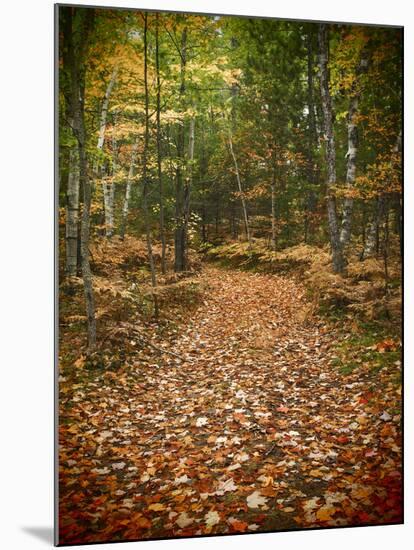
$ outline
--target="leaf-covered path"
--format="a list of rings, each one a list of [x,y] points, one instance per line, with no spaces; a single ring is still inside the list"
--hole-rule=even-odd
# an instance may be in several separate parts
[[[400,521],[400,475],[399,415],[392,415],[400,396],[387,368],[376,374],[362,368],[346,376],[331,364],[338,336],[320,321],[302,322],[307,302],[304,290],[295,280],[280,276],[206,267],[203,276],[210,288],[201,305],[190,312],[186,322],[177,323],[176,330],[151,341],[181,357],[158,353],[149,347],[126,359],[126,365],[118,371],[91,373],[75,386],[64,379],[61,384],[61,542],[116,540],[287,529],[304,527],[388,523]]]

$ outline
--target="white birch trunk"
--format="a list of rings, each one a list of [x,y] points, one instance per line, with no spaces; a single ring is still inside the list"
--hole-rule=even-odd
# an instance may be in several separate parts
[[[105,92],[101,110],[97,148],[99,152],[103,149],[107,124],[109,102],[116,80],[118,73],[118,66],[115,66],[112,72],[111,77]],[[107,181],[103,177],[102,182],[104,206],[105,226],[105,233],[108,237],[108,230],[111,226],[110,220],[111,200],[111,196],[112,192]],[[101,177],[101,164],[98,160],[94,167],[94,172],[97,177]],[[111,233],[110,228],[109,231]]]
[[[138,146],[138,138],[134,143],[131,154],[131,158],[128,176],[126,184],[125,195],[123,204],[121,222],[120,231],[120,235],[121,239],[124,239],[126,230],[129,210],[129,204],[131,195],[132,185],[135,169],[136,161]]]
[[[354,186],[356,171],[356,164],[358,140],[358,133],[356,119],[358,113],[359,101],[361,93],[360,88],[357,89],[351,98],[348,115],[348,122],[347,126],[348,140],[347,165],[346,184],[348,192],[352,192]],[[351,229],[353,206],[354,198],[350,195],[345,198],[343,208],[342,221],[340,235],[340,244],[343,249],[348,245],[351,235]],[[357,71],[356,79],[362,73],[366,71],[368,67],[368,61],[366,51],[364,51],[361,58]],[[358,87],[358,81],[355,85]]]
[[[66,269],[69,279],[77,276],[77,262],[78,240],[79,205],[79,165],[77,155],[75,149],[71,149],[69,155],[69,171],[67,189],[66,220]]]
[[[109,103],[109,100],[115,84],[118,73],[118,68],[119,67],[115,66],[112,72],[111,77],[106,90],[102,104],[100,120],[98,141],[97,146],[98,150],[102,150],[104,144],[106,128]]]
[[[114,232],[114,209],[115,187],[115,180],[118,167],[117,158],[118,154],[116,138],[114,133],[115,131],[115,119],[114,123],[112,135],[112,149],[113,153],[112,166],[112,177],[110,181],[107,186],[107,197],[105,214],[106,236],[109,238],[113,236]]]
[[[329,87],[328,59],[329,51],[329,45],[328,32],[326,24],[319,24],[318,40],[319,48],[320,83],[324,128],[326,144],[327,182],[327,206],[328,222],[330,235],[333,269],[336,273],[343,273],[345,266],[345,262],[340,241],[338,224],[337,219],[335,193],[334,188],[336,184],[336,152],[335,141],[332,118],[332,105]]]

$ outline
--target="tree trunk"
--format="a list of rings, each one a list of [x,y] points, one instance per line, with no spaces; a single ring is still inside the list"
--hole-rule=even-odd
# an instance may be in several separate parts
[[[189,134],[188,159],[187,171],[187,175],[184,188],[184,241],[185,261],[186,267],[188,264],[188,230],[190,214],[190,198],[193,176],[194,143],[195,139],[195,120],[193,117],[190,121]]]
[[[347,167],[346,178],[346,183],[348,195],[345,198],[343,207],[341,231],[340,232],[340,242],[343,249],[349,244],[351,233],[351,228],[353,205],[353,198],[351,194],[353,190],[356,171],[356,164],[358,140],[358,133],[356,120],[361,92],[358,82],[355,83],[357,90],[354,90],[350,102],[347,127],[348,137]],[[358,68],[357,67],[356,78],[366,71],[368,66],[368,60],[365,48],[362,53]]]
[[[157,91],[156,98],[156,125],[157,147],[157,171],[159,188],[160,214],[160,229],[161,251],[161,268],[162,274],[166,274],[166,241],[164,215],[164,196],[162,174],[161,143],[161,127],[160,116],[161,108],[160,104],[161,98],[160,68],[159,51],[159,15],[157,12],[156,17],[156,53],[155,51],[156,59],[156,87]]]
[[[314,149],[317,144],[318,135],[317,133],[315,112],[314,89],[314,54],[312,41],[313,35],[310,30],[306,35],[307,61],[307,92],[308,114],[308,139],[307,162],[307,169],[308,181],[311,187],[307,192],[305,207],[304,242],[308,242],[311,225],[310,220],[316,208],[317,202],[315,191],[313,187],[316,182]]]
[[[128,176],[126,184],[125,195],[123,204],[121,221],[120,228],[120,236],[121,240],[124,240],[127,225],[129,209],[129,205],[131,194],[132,184],[134,176],[136,160],[139,140],[137,138],[132,148],[131,154],[131,158]]]
[[[180,272],[185,271],[186,267],[185,234],[185,205],[183,181],[184,147],[184,120],[182,120],[177,129],[177,150],[178,164],[176,172],[176,190],[175,213],[175,235],[174,239],[175,251],[175,258],[174,267],[176,272]],[[185,28],[182,33],[181,39],[180,60],[180,105],[183,112],[185,111],[185,86],[186,64],[187,34],[187,29]]]
[[[246,204],[242,187],[239,170],[237,160],[233,148],[232,136],[229,130],[229,146],[235,169],[237,182],[243,211],[244,220],[246,236],[248,243],[249,250],[251,248],[252,244],[249,225]]]
[[[76,277],[77,273],[78,257],[78,234],[79,212],[79,167],[76,150],[71,148],[69,155],[69,169],[67,189],[66,220],[66,269],[69,279]]]
[[[104,97],[101,110],[99,126],[99,132],[97,145],[98,153],[103,149],[107,124],[109,102],[116,80],[118,73],[118,66],[115,66],[112,72]],[[104,176],[102,179],[104,206],[105,228],[105,233],[108,238],[112,235],[111,227],[113,227],[113,214],[112,217],[112,226],[111,223],[111,204],[113,193],[112,184],[108,184]],[[100,160],[95,162],[94,171],[96,177],[102,177],[101,170],[102,172],[102,165]]]
[[[369,226],[366,232],[365,246],[363,252],[361,260],[372,256],[375,254],[379,240],[379,229],[383,219],[385,211],[385,197],[382,195],[377,198],[377,203],[375,212],[372,221]]]
[[[320,23],[318,36],[319,48],[320,82],[325,138],[326,142],[327,180],[327,209],[333,267],[334,272],[341,273],[344,271],[345,265],[342,249],[340,242],[337,218],[334,187],[336,183],[336,153],[333,129],[332,110],[331,98],[329,88],[328,62],[329,44],[326,25]]]
[[[275,169],[273,169],[272,173],[271,196],[271,212],[272,230],[271,243],[272,251],[275,252],[276,250],[276,219],[275,190]]]
[[[68,69],[70,77],[70,94],[69,101],[71,116],[73,123],[73,132],[78,144],[79,179],[83,194],[83,208],[81,224],[81,243],[82,273],[86,307],[88,331],[88,352],[92,352],[96,345],[96,331],[95,308],[93,287],[89,256],[90,217],[91,195],[91,184],[88,174],[88,164],[86,152],[86,137],[84,119],[84,96],[85,76],[83,64],[88,36],[92,28],[94,20],[94,10],[80,10],[75,9],[65,11],[66,16],[63,24],[64,56],[64,64]],[[79,34],[75,47],[74,32]],[[73,25],[73,18],[78,18],[77,25]]]
[[[155,290],[157,286],[156,274],[152,249],[148,203],[148,185],[147,162],[149,138],[149,104],[148,81],[148,51],[147,36],[148,16],[145,12],[144,19],[144,79],[145,101],[145,130],[144,139],[143,162],[143,196],[144,218],[146,233],[146,242],[151,275],[152,288]],[[159,315],[158,300],[156,292],[153,292],[154,314],[157,319]]]
[[[107,202],[105,212],[106,237],[110,238],[114,235],[114,210],[115,188],[115,180],[118,167],[118,148],[116,138],[114,133],[115,131],[115,116],[114,119],[112,135],[112,176],[111,180],[108,185],[107,192]]]
[[[371,223],[366,232],[366,239],[364,248],[361,256],[361,260],[371,256],[376,252],[379,253],[379,229],[385,214],[386,208],[387,208],[385,195],[378,195],[376,209]],[[397,152],[401,150],[401,131],[397,137],[397,139],[393,151]],[[400,250],[402,256],[402,228],[400,225],[399,237],[400,235]],[[403,223],[402,222],[401,209],[399,212],[399,224]],[[400,200],[398,200],[398,207],[401,208]]]

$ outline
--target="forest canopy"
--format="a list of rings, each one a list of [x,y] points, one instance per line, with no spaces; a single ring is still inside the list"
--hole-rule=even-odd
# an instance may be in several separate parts
[[[70,278],[83,273],[89,323],[89,342],[93,348],[95,340],[93,289],[88,248],[95,236],[124,239],[126,235],[145,236],[152,279],[156,286],[153,241],[161,243],[160,272],[166,273],[166,248],[173,245],[175,272],[182,272],[188,269],[188,251],[231,240],[248,242],[249,248],[260,245],[274,252],[302,243],[320,247],[329,244],[334,272],[344,274],[351,250],[364,259],[389,248],[392,233],[401,238],[401,29],[339,24],[318,24],[256,19],[68,7],[60,9],[60,102],[59,145],[61,223],[66,225],[65,273]],[[380,235],[386,221],[386,235]]]

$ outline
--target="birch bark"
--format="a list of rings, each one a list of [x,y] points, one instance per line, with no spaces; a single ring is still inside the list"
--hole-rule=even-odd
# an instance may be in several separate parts
[[[121,221],[120,228],[120,234],[121,240],[124,240],[127,225],[129,209],[129,205],[131,194],[132,186],[135,170],[139,139],[137,138],[132,148],[131,157],[128,175],[126,186],[125,195],[123,204]]]
[[[102,151],[104,145],[110,97],[114,88],[119,70],[117,64],[113,70],[106,90],[102,104],[99,127],[99,132],[97,146],[98,152]],[[112,193],[111,186],[102,176],[102,166],[99,160],[95,163],[94,172],[98,178],[101,177],[102,183],[104,204],[105,232],[106,236],[111,237],[111,217],[110,213],[111,209],[111,197]]]
[[[69,279],[76,277],[77,273],[78,232],[79,214],[79,167],[77,153],[75,149],[71,149],[69,155],[69,171],[67,189],[66,220],[66,268]]]
[[[82,11],[75,8],[72,12],[68,10],[62,26],[64,46],[64,57],[63,61],[69,72],[70,88],[69,107],[73,124],[73,132],[78,144],[79,180],[83,195],[83,207],[81,225],[81,249],[82,271],[87,318],[88,336],[88,353],[94,351],[96,344],[96,330],[95,307],[92,274],[90,266],[89,253],[90,219],[91,193],[91,184],[88,174],[88,163],[86,151],[86,136],[84,118],[84,100],[85,78],[83,62],[87,45],[88,37],[94,25],[94,10]],[[75,16],[77,20],[76,31],[72,21]],[[74,32],[77,32],[75,45]]]
[[[348,135],[347,169],[346,176],[346,183],[348,194],[345,198],[343,207],[341,231],[340,232],[340,244],[343,249],[349,244],[351,233],[353,202],[352,191],[354,186],[356,171],[356,163],[358,143],[358,131],[356,119],[358,114],[359,102],[361,94],[361,88],[360,83],[356,82],[355,85],[356,89],[353,93],[350,102],[348,117],[347,131]],[[368,61],[367,52],[364,48],[356,73],[356,79],[368,69]]]
[[[334,272],[341,273],[344,271],[345,265],[339,234],[337,218],[335,194],[334,187],[336,183],[336,154],[332,115],[332,106],[329,88],[328,62],[329,48],[327,29],[325,24],[320,24],[318,33],[319,55],[320,80],[321,96],[326,147],[327,177],[327,209],[333,268]]]

